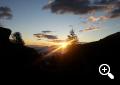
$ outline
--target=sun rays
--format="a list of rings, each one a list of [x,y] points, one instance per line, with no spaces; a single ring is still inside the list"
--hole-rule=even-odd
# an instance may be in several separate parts
[[[59,43],[57,48],[53,50],[44,56],[45,57],[47,57],[57,52],[64,53],[67,49],[68,46],[72,44],[71,43],[75,40],[70,40],[72,41],[68,41],[60,43]]]

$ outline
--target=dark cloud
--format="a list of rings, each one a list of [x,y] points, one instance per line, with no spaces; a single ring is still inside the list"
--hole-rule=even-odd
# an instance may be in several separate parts
[[[99,11],[108,11],[107,14],[111,14],[110,17],[111,18],[117,17],[120,16],[120,9],[119,11],[120,7],[120,0],[56,0],[52,1],[51,3],[49,3],[42,8],[45,9],[52,9],[50,10],[54,13],[58,13],[62,14],[68,12],[68,13],[81,14],[85,14],[94,12]]]
[[[37,33],[39,34],[32,34],[36,37],[39,38],[43,37],[41,33]]]
[[[110,18],[115,18],[120,16],[120,8],[116,9],[111,12]]]
[[[53,31],[45,30],[47,31],[42,31],[42,33],[51,33]]]
[[[49,30],[44,30],[46,31],[41,31],[41,33],[33,34],[34,36],[38,38],[38,40],[41,40],[41,38],[44,39],[42,38],[53,40],[58,39],[58,37],[56,35],[50,34],[49,33],[53,32]]]
[[[53,39],[58,39],[57,36],[53,35],[50,35],[42,33],[37,33],[39,34],[34,34],[34,36],[40,39],[40,38]]]
[[[50,39],[58,39],[57,36],[53,35],[44,35],[45,38]]]
[[[13,15],[12,16],[12,12],[10,8],[8,7],[0,7],[0,19],[4,18],[7,19],[11,19]]]
[[[98,6],[88,6],[90,5],[90,1],[88,0],[55,0],[55,1],[43,7],[43,9],[49,9],[50,8],[53,13],[62,13],[60,14],[67,12],[71,12],[75,14],[82,14],[92,12],[94,10],[101,8],[101,5],[100,7]]]

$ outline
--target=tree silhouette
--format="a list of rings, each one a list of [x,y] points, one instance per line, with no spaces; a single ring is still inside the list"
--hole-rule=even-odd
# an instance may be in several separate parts
[[[73,28],[70,32],[70,35],[68,35],[67,41],[71,41],[71,44],[78,44],[78,40],[79,42],[77,35],[75,34]]]
[[[13,42],[20,45],[24,45],[25,44],[23,40],[20,32],[16,32],[12,34]]]

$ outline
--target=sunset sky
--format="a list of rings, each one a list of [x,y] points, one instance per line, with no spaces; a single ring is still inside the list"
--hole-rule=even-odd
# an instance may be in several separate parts
[[[2,21],[3,26],[9,28],[14,32],[21,32],[24,40],[25,40],[26,44],[43,44],[47,42],[48,45],[48,41],[38,40],[33,34],[41,33],[43,31],[51,31],[50,35],[52,35],[56,36],[58,40],[63,40],[67,38],[67,36],[72,28],[70,25],[72,25],[75,32],[79,38],[79,41],[82,42],[90,42],[98,40],[107,36],[113,33],[120,31],[120,17],[110,18],[108,16],[107,17],[103,11],[95,11],[95,12],[91,14],[83,13],[84,14],[80,13],[76,14],[72,13],[74,11],[70,9],[69,10],[68,12],[68,8],[62,11],[66,13],[58,13],[60,12],[50,8],[51,7],[45,8],[45,7],[51,3],[55,3],[55,1],[58,3],[57,0],[52,0],[48,2],[48,0],[0,0],[0,6],[6,6],[12,9],[13,18],[10,20],[6,20]],[[73,0],[74,1],[80,1],[78,0]],[[71,0],[69,0],[69,1],[73,1]],[[93,1],[95,0],[90,0]],[[51,40],[50,38],[49,41]],[[113,3],[112,5],[114,5]],[[60,9],[62,9],[61,7]],[[46,9],[43,9],[44,8]],[[107,9],[106,10],[107,12]]]

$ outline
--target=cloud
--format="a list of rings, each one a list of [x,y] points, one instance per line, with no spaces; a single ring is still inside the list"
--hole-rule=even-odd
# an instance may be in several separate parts
[[[40,33],[36,34],[33,34],[34,36],[38,38],[42,38],[44,36]]]
[[[66,40],[55,39],[56,40],[51,40],[51,42],[60,43],[60,42],[64,42]]]
[[[112,11],[110,16],[111,18],[115,18],[120,17],[120,8],[116,9]]]
[[[10,8],[8,7],[0,7],[0,19],[4,18],[7,19],[11,19],[13,15],[12,16],[12,12]]]
[[[57,36],[53,35],[44,35],[45,38],[50,39],[58,39]]]
[[[91,5],[90,7],[90,1],[88,0],[53,0],[55,1],[51,3],[46,5],[46,6],[43,7],[43,9],[52,9],[50,10],[54,13],[62,13],[60,14],[67,12],[71,12],[75,14],[80,14],[89,13],[95,10],[101,9],[105,7],[103,6],[92,5],[94,6]]]
[[[48,0],[48,4],[50,4],[55,1],[53,0]]]
[[[45,30],[47,31],[42,31],[42,33],[51,33],[53,31]]]
[[[50,35],[42,33],[37,33],[39,34],[33,34],[34,36],[40,39],[42,38],[51,39],[58,39],[58,37],[54,35]]]
[[[107,11],[106,15],[110,14],[110,18],[112,18],[119,17],[120,15],[120,0],[55,0],[53,1],[52,1],[43,7],[43,9],[49,9],[52,11],[50,12],[62,14],[65,13],[82,14],[93,13],[97,11]]]
[[[90,26],[89,28],[85,28],[85,29],[78,31],[81,32],[85,32],[98,29],[100,28],[95,26]]]
[[[110,18],[109,16],[101,16],[97,17],[93,16],[90,16],[88,19],[88,21],[92,22],[103,21],[101,20],[106,20]]]

